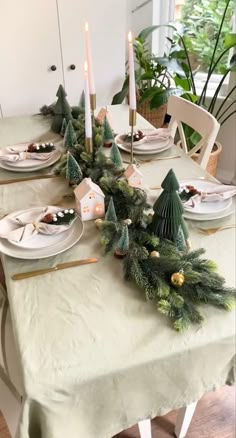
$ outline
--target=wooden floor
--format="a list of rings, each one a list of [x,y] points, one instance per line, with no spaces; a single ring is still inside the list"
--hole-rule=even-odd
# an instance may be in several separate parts
[[[198,404],[188,433],[187,438],[236,438],[235,417],[235,387],[225,387],[215,392],[209,393],[203,397]],[[174,426],[176,419],[177,411],[173,411],[162,417],[158,417],[152,421],[152,438],[169,438],[173,437]],[[113,438],[139,438],[138,428],[135,426],[119,434]],[[0,438],[10,438],[6,425],[0,412]]]

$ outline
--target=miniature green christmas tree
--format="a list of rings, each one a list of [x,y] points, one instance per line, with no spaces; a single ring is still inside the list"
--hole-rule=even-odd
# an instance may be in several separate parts
[[[51,128],[54,132],[58,133],[62,132],[61,131],[63,120],[63,118],[65,118],[67,122],[72,118],[70,105],[69,104],[66,98],[67,95],[62,85],[60,85],[56,94],[58,98],[54,108],[54,115]]]
[[[70,185],[77,185],[82,181],[83,177],[83,175],[81,169],[79,165],[71,153],[68,150],[67,155],[66,175],[66,178],[69,182]]]
[[[112,146],[113,140],[114,142],[114,137],[113,132],[106,115],[105,116],[103,122],[104,133],[103,136],[103,142],[105,147],[109,147]]]
[[[76,133],[75,131],[71,120],[69,120],[67,125],[64,137],[64,146],[66,150],[73,148],[77,143],[77,138]]]
[[[113,199],[111,196],[109,203],[105,217],[105,220],[108,221],[117,222],[117,217],[113,200]]]
[[[150,227],[153,233],[157,235],[158,237],[170,240],[174,242],[179,250],[183,250],[186,249],[188,236],[188,231],[182,215],[183,215],[184,209],[180,198],[177,192],[179,188],[179,184],[173,170],[171,169],[162,183],[163,192],[161,194],[154,204],[153,208],[154,210],[154,215]]]
[[[84,91],[82,91],[81,96],[79,102],[79,107],[81,108],[85,108],[85,96]]]
[[[60,135],[63,137],[64,137],[66,131],[67,123],[66,119],[64,118],[63,117],[63,121],[62,123]]]
[[[119,258],[123,258],[127,253],[129,249],[129,233],[127,224],[124,224],[122,228],[122,230],[121,235],[116,247],[115,252],[115,256]]]
[[[111,161],[115,164],[116,168],[122,168],[123,166],[122,160],[118,147],[115,143],[113,143],[110,154]]]

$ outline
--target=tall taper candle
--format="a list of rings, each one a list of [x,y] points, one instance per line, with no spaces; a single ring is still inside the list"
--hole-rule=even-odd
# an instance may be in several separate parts
[[[136,110],[136,95],[135,76],[134,64],[133,45],[133,37],[132,32],[128,32],[128,54],[129,74],[129,105],[131,110]]]
[[[88,66],[87,61],[85,61],[84,66],[84,75],[85,83],[84,87],[85,101],[85,137],[88,139],[92,139],[92,131],[91,116],[90,97],[89,92],[88,73]]]
[[[85,33],[86,51],[86,56],[88,64],[88,71],[89,89],[90,95],[95,95],[96,93],[95,89],[95,85],[93,71],[92,59],[91,52],[90,42],[89,29],[88,22],[86,22],[85,25]]]

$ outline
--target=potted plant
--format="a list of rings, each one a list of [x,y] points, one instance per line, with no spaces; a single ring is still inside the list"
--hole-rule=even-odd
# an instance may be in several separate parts
[[[135,70],[137,102],[137,111],[152,124],[157,128],[163,125],[166,112],[166,105],[168,98],[171,94],[181,94],[183,91],[176,87],[169,73],[166,65],[161,63],[150,51],[147,40],[150,35],[156,27],[151,26],[143,30],[135,39],[133,44],[134,48],[135,61],[136,65]],[[121,90],[113,96],[112,104],[120,104],[128,97],[129,85],[129,76],[127,73]]]
[[[236,45],[236,33],[224,33],[224,25],[226,17],[229,19],[231,0],[227,0],[224,4],[223,10],[215,36],[213,47],[211,52],[207,51],[209,59],[203,58],[206,75],[204,85],[200,93],[197,93],[197,86],[195,76],[196,70],[196,64],[193,68],[192,60],[193,50],[192,35],[184,33],[180,34],[174,26],[170,26],[174,31],[173,39],[170,39],[171,46],[169,56],[158,60],[167,67],[168,71],[172,71],[173,77],[177,86],[182,87],[185,92],[181,96],[204,108],[216,117],[222,127],[236,112],[235,105],[236,101],[233,95],[236,89],[236,85],[232,86],[226,96],[222,97],[221,90],[226,78],[231,72],[236,71],[236,53],[233,53],[227,64],[229,51],[235,49]],[[223,146],[216,142],[211,155],[208,165],[207,170],[215,176],[216,170],[219,154]],[[189,150],[198,142],[201,137],[189,127],[185,126],[185,134],[187,143]],[[216,71],[222,75],[220,80],[211,98],[208,95],[209,86],[213,75]],[[221,95],[220,105],[217,106],[217,99]],[[233,7],[230,11],[232,15]],[[193,158],[197,158],[196,154]]]

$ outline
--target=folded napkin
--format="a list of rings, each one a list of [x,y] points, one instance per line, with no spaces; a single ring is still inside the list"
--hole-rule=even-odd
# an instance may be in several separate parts
[[[155,141],[165,141],[169,139],[171,135],[170,136],[170,131],[166,128],[160,128],[152,131],[145,135],[144,139],[142,139],[146,142]]]
[[[224,185],[219,184],[219,186],[215,185],[211,188],[209,187],[206,192],[202,191],[198,191],[198,193],[193,196],[187,201],[184,204],[184,206],[191,209],[192,208],[196,207],[199,203],[204,202],[218,202],[226,200],[232,197],[236,194],[236,186]]]
[[[11,229],[13,224],[16,228],[1,233],[1,225],[0,228],[0,237],[5,239],[10,240],[17,242],[29,240],[36,235],[39,234],[49,235],[58,234],[69,229],[73,222],[67,225],[56,225],[40,222],[47,214],[55,214],[61,210],[57,207],[46,207],[39,211],[30,211],[22,213],[14,217],[9,217],[4,219],[4,221],[8,221]]]
[[[47,153],[41,153],[21,152],[17,153],[1,154],[0,152],[0,161],[11,162],[15,162],[27,160],[35,160],[44,161],[48,160],[54,155],[55,151]]]

